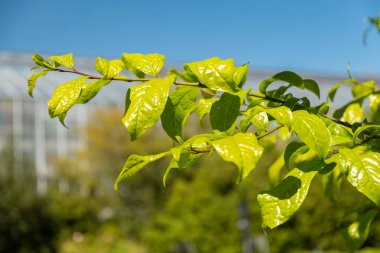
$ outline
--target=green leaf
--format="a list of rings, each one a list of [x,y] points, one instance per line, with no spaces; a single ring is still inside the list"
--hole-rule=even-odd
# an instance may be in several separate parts
[[[115,192],[116,191],[118,191],[118,184],[123,181],[127,179],[139,171],[148,164],[157,160],[165,156],[170,155],[170,151],[166,152],[154,155],[143,156],[132,154],[134,155],[129,156],[126,162],[123,167],[122,171],[119,174],[114,185]]]
[[[281,178],[281,171],[285,164],[284,155],[285,154],[280,154],[276,159],[270,166],[268,169],[268,171],[269,181],[272,186],[276,185],[280,182]]]
[[[46,68],[51,70],[55,70],[56,68],[56,66],[52,63],[43,58],[41,55],[35,54],[32,57],[33,61],[34,59],[35,64],[41,67]]]
[[[361,122],[363,117],[363,110],[359,103],[353,103],[348,106],[344,112],[342,118],[340,119],[351,124],[355,123],[356,122]]]
[[[169,97],[166,103],[165,108],[161,116],[162,127],[165,131],[173,140],[177,141],[176,136],[182,137],[182,129],[185,123],[187,118],[190,114],[194,106],[195,101],[199,93],[199,88],[193,87],[180,87],[170,93]]]
[[[214,103],[219,100],[215,98],[211,98],[207,99],[201,98],[201,100],[200,98],[196,107],[197,113],[199,119],[199,123],[201,123],[205,115],[210,113],[211,108],[213,104]]]
[[[82,90],[79,98],[76,104],[83,104],[88,102],[97,95],[97,94],[100,90],[102,88],[107,85],[112,81],[110,80],[106,80],[102,79],[100,80],[96,80],[98,81],[84,83],[81,88],[82,88]]]
[[[266,113],[267,113],[273,117],[277,122],[279,124],[285,125],[286,126],[290,126],[292,125],[293,117],[292,111],[287,107],[283,106],[279,106],[281,107],[271,108],[265,109]]]
[[[69,69],[73,69],[74,65],[73,54],[71,53],[68,54],[59,56],[52,56],[49,58],[50,60],[55,62]]]
[[[143,77],[145,73],[146,74],[150,76],[157,76],[164,65],[165,60],[165,56],[164,55],[156,54],[145,54],[147,55],[136,53],[129,54],[127,53],[123,53],[122,58],[125,64],[126,68],[139,77]]]
[[[236,67],[233,76],[234,82],[238,88],[242,88],[246,81],[248,73],[248,64],[246,64],[239,67]]]
[[[350,224],[349,226],[342,230],[342,234],[344,238],[349,249],[352,251],[359,249],[364,243],[368,237],[370,226],[372,222],[376,216],[378,212],[378,211],[373,209],[368,211],[367,212],[358,214],[358,216],[357,220]]]
[[[238,180],[239,182],[246,178],[250,172],[254,169],[263,152],[263,147],[260,146],[255,135],[251,133],[238,133],[238,134],[220,139],[212,141],[212,145],[222,159],[229,162],[233,162],[237,166],[239,170],[239,176]]]
[[[311,79],[304,79],[303,82],[305,89],[310,91],[315,94],[319,99],[320,97],[320,90],[318,85],[316,81]]]
[[[288,83],[292,86],[298,87],[303,89],[303,80],[300,76],[293,72],[289,71],[284,71],[276,74],[271,78],[263,80],[259,85],[259,88],[260,92],[265,94],[267,93],[267,89],[271,83],[272,84],[273,82],[280,81],[287,82]],[[286,89],[289,87],[285,87]]]
[[[303,143],[294,141],[290,143],[289,143],[286,148],[284,153],[284,157],[285,167],[290,170],[291,169],[290,164],[290,160],[292,155],[297,153],[298,152],[296,151],[305,146]]]
[[[369,97],[369,104],[373,113],[374,113],[380,110],[380,94],[371,94]]]
[[[257,134],[259,134],[259,136],[262,132],[263,131],[267,129],[269,125],[268,117],[267,114],[262,107],[258,106],[257,106],[247,110],[247,111],[243,114],[247,116],[246,119],[247,120],[257,128]]]
[[[57,87],[52,96],[48,102],[49,115],[53,118],[63,113],[66,113],[77,101],[81,94],[82,86],[85,82],[88,77],[85,76],[80,77],[65,83],[58,86]]]
[[[325,158],[329,152],[332,142],[332,138],[330,133],[328,129],[325,125],[322,120],[315,115],[311,114],[306,111],[301,110],[293,112],[293,122],[292,127],[301,140],[311,149],[315,150],[321,158]]]
[[[325,118],[321,116],[320,118],[324,123],[327,127],[332,137],[332,141],[331,145],[336,145],[346,143],[352,143],[353,141],[353,136],[350,129],[329,119]]]
[[[359,127],[355,130],[355,132],[353,136],[353,139],[354,143],[356,139],[362,132],[363,134],[363,131],[367,131],[369,129],[375,130],[375,131],[380,129],[380,124],[370,124],[366,125]]]
[[[28,93],[30,97],[33,97],[33,93],[36,83],[36,82],[38,78],[46,75],[49,71],[50,70],[46,70],[39,72],[32,75],[28,80]]]
[[[129,131],[132,141],[140,137],[145,131],[156,123],[163,111],[167,100],[170,86],[174,83],[175,77],[170,75],[169,77],[157,79],[153,79],[147,82],[131,87],[129,92],[127,94],[127,101],[131,101],[127,104],[126,113],[122,121]]]
[[[210,113],[210,120],[212,129],[221,131],[222,132],[226,131],[231,128],[231,127],[235,122],[239,114],[241,105],[239,96],[233,95],[229,93],[224,93],[218,101],[214,102],[211,108]]]
[[[291,218],[295,212],[299,209],[307,195],[310,184],[312,180],[317,173],[316,171],[305,172],[297,168],[295,168],[283,179],[279,185],[272,189],[258,194],[257,200],[260,208],[263,221],[263,227],[268,227],[272,229],[282,224]]]
[[[185,68],[193,73],[197,77],[200,82],[204,84],[209,88],[213,90],[217,90],[221,91],[230,92],[238,91],[243,85],[245,81],[248,70],[248,66],[244,65],[240,67],[234,67],[234,59],[221,60],[219,57],[215,57],[202,61],[185,64]]]
[[[357,80],[353,79],[349,79],[347,80],[346,80],[340,83],[335,84],[329,91],[328,93],[328,97],[330,101],[333,101],[336,93],[339,88],[344,85],[352,84],[356,84],[358,83]]]
[[[342,170],[346,172],[348,181],[359,191],[365,195],[377,205],[380,205],[380,153],[369,150],[365,150],[358,148],[352,149],[340,149],[338,154],[330,159],[338,165]]]
[[[198,80],[196,76],[190,71],[186,71],[186,70],[183,72],[182,73],[174,69],[170,69],[168,72],[169,75],[175,75],[188,82],[198,82]]]
[[[98,57],[97,56],[96,61],[95,69],[106,78],[109,79],[113,78],[119,74],[125,67],[125,65],[122,60],[117,59],[109,61],[100,57]]]
[[[173,158],[170,163],[164,174],[163,179],[163,184],[165,188],[166,186],[167,178],[169,174],[172,169],[184,169],[189,167],[196,163],[201,157],[203,153],[194,154],[187,151],[182,151],[180,154],[179,158],[175,158],[173,154]]]
[[[329,166],[334,166],[335,168],[330,172],[324,175],[322,175],[322,181],[324,189],[324,194],[330,201],[334,202],[338,202],[338,196],[340,192],[342,183],[343,176],[340,170],[335,167],[335,163],[333,163]]]
[[[367,82],[355,84],[351,89],[352,94],[354,97],[355,98],[360,97],[365,94],[373,92],[375,87],[375,81],[372,80]]]

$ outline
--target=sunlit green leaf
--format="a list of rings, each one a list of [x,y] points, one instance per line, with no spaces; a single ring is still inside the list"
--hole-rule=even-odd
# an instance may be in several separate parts
[[[295,168],[289,172],[285,179],[283,179],[279,185],[272,189],[258,194],[257,200],[260,208],[263,221],[263,227],[268,227],[272,229],[282,224],[291,218],[295,212],[299,209],[307,195],[310,184],[317,172],[315,171],[311,171],[305,172],[297,168]]]
[[[185,81],[190,82],[198,82],[198,80],[196,76],[190,71],[186,71],[186,69],[184,72],[180,72],[174,69],[170,69],[168,72],[169,75],[177,75],[175,76],[179,77]]]
[[[211,125],[214,130],[218,130],[222,132],[227,130],[231,128],[231,127],[235,122],[239,114],[240,110],[240,99],[238,96],[228,93],[224,93],[218,101],[214,102],[211,108],[210,113],[210,119]]]
[[[34,59],[35,64],[41,67],[46,68],[52,70],[56,69],[56,66],[52,63],[43,58],[41,55],[35,54],[32,57],[33,61]]]
[[[376,93],[378,94],[371,94],[369,97],[369,105],[373,114],[372,120],[375,121],[380,122],[380,93]]]
[[[322,175],[322,181],[324,189],[324,193],[327,198],[331,201],[336,202],[338,201],[338,196],[340,192],[342,183],[343,176],[341,172],[338,168],[333,169],[333,170],[326,174]],[[334,166],[335,168],[335,164],[331,164],[330,166]]]
[[[201,123],[205,115],[210,113],[211,108],[214,102],[218,101],[219,100],[215,98],[211,98],[207,99],[202,98],[200,99],[199,100],[196,108],[198,117],[199,119],[199,123]]]
[[[250,172],[254,169],[263,152],[263,149],[258,143],[255,135],[251,133],[239,133],[233,136],[229,136],[218,140],[212,141],[212,145],[222,159],[229,162],[233,162],[237,166],[239,170],[239,177],[238,181],[241,181],[247,177]]]
[[[248,69],[248,65],[244,65],[240,67],[235,67],[233,59],[222,60],[217,57],[215,57],[202,61],[185,64],[185,69],[189,70],[197,77],[200,82],[204,84],[209,88],[215,90],[230,92],[238,91],[243,85],[245,81]]]
[[[170,86],[174,83],[175,77],[172,76],[160,79],[153,79],[147,82],[131,87],[126,100],[128,101],[126,111],[122,121],[127,128],[131,136],[131,140],[135,140],[141,136],[146,130],[155,124],[163,112],[168,96]]]
[[[349,249],[352,251],[359,249],[364,243],[368,237],[370,226],[372,222],[376,216],[378,212],[378,211],[373,209],[368,211],[367,212],[358,214],[358,216],[357,220],[350,224],[349,226],[342,230],[342,234],[344,238]]]
[[[242,88],[246,81],[248,73],[248,64],[246,64],[235,68],[235,71],[233,75],[234,83],[235,83],[237,87]]]
[[[143,77],[145,73],[146,74],[150,76],[157,76],[164,65],[165,60],[165,56],[164,55],[156,54],[145,54],[134,53],[130,54],[126,53],[122,53],[122,58],[125,64],[126,68],[139,77]]]
[[[358,83],[357,80],[353,79],[349,79],[347,80],[346,80],[342,82],[336,84],[330,89],[328,93],[328,97],[330,101],[333,101],[336,93],[339,88],[344,85],[352,84],[356,84]]]
[[[84,83],[81,88],[82,88],[82,90],[79,98],[77,102],[75,103],[79,104],[83,104],[86,103],[96,96],[100,90],[102,88],[107,85],[112,81],[110,80],[106,80],[102,79],[100,80],[96,80],[98,81]]]
[[[375,83],[376,82],[372,80],[367,82],[355,84],[351,89],[352,94],[354,97],[355,98],[362,96],[364,94],[370,93],[374,91]]]
[[[363,117],[363,110],[359,103],[353,103],[348,106],[344,112],[342,118],[340,119],[351,124],[355,123],[356,122],[361,122]]]
[[[353,141],[353,136],[350,129],[329,119],[322,117],[319,118],[324,122],[331,134],[332,138],[332,145],[336,145],[346,143],[352,143]]]
[[[71,53],[69,53],[69,54],[57,56],[51,56],[49,59],[52,61],[56,62],[61,65],[69,69],[72,69],[74,66],[73,54]]]
[[[285,154],[280,154],[276,159],[270,166],[268,169],[268,173],[270,184],[273,186],[278,184],[281,180],[281,171],[284,166],[285,166],[284,155]]]
[[[189,87],[180,87],[170,93],[169,97],[166,103],[165,108],[161,116],[162,127],[171,138],[176,141],[176,136],[182,136],[182,129],[185,123],[187,118],[190,114],[194,106],[195,101],[199,93],[199,88]]]
[[[143,156],[132,154],[134,155],[129,156],[126,162],[123,167],[122,171],[119,174],[114,185],[114,189],[118,192],[118,184],[123,181],[127,179],[139,171],[148,164],[157,160],[165,156],[170,155],[170,151],[169,151],[167,152],[166,152],[154,155]]]
[[[38,78],[46,75],[49,71],[50,70],[46,70],[39,72],[32,75],[28,80],[28,93],[30,97],[33,97],[33,93],[36,83],[36,82]]]
[[[325,158],[330,150],[332,142],[332,138],[330,132],[321,119],[315,115],[311,114],[306,111],[301,110],[293,112],[293,122],[292,126],[294,130],[302,141],[310,148],[316,151],[320,157]]]
[[[278,123],[283,125],[290,126],[292,125],[293,117],[292,112],[289,108],[284,106],[279,106],[281,107],[269,108],[264,110],[275,119]]]
[[[80,77],[70,81],[57,86],[56,90],[53,92],[52,96],[48,102],[49,115],[53,118],[59,115],[68,111],[77,101],[81,93],[82,87],[88,77],[84,76],[85,77]]]
[[[244,115],[246,115],[246,120],[247,120],[257,128],[257,134],[261,134],[262,132],[263,131],[267,129],[269,125],[268,117],[267,114],[262,107],[257,106],[252,108],[251,108],[244,112]]]
[[[121,60],[117,59],[109,61],[100,57],[97,57],[96,62],[95,69],[106,78],[110,79],[116,76],[125,68],[125,64]]]
[[[357,148],[351,149],[340,149],[338,154],[330,159],[338,165],[345,173],[346,171],[348,181],[359,191],[361,192],[374,202],[375,204],[380,205],[380,153],[369,150],[365,150],[361,147]]]
[[[165,188],[166,186],[167,178],[169,174],[172,169],[184,169],[189,167],[194,164],[200,159],[203,154],[201,153],[195,154],[185,151],[183,152],[181,152],[179,158],[175,158],[173,154],[173,158],[167,168],[163,177],[163,184]]]

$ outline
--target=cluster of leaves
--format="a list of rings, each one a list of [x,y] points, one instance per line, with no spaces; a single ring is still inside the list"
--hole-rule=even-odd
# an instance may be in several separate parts
[[[195,163],[204,155],[216,152],[222,160],[235,164],[239,172],[238,182],[244,180],[256,166],[261,157],[265,147],[264,140],[277,131],[282,139],[289,142],[284,152],[269,169],[269,175],[274,184],[274,188],[260,193],[257,198],[263,220],[263,227],[272,229],[289,220],[302,204],[306,197],[311,183],[315,177],[320,176],[325,183],[325,191],[327,196],[336,202],[341,182],[345,178],[354,187],[368,198],[371,203],[365,208],[359,208],[357,220],[346,228],[344,234],[351,249],[359,248],[366,239],[370,224],[376,215],[380,204],[380,124],[375,122],[380,119],[380,92],[374,81],[361,83],[354,79],[350,79],[336,85],[329,91],[328,98],[332,102],[339,88],[344,85],[351,85],[352,101],[328,115],[331,105],[328,101],[314,107],[307,97],[297,97],[290,92],[290,88],[309,91],[313,95],[320,97],[319,85],[313,79],[304,79],[295,73],[288,71],[281,72],[261,82],[256,93],[244,88],[248,73],[248,65],[235,66],[233,59],[223,60],[216,57],[201,61],[184,64],[184,71],[170,70],[167,76],[157,77],[164,64],[165,56],[157,54],[131,54],[123,53],[122,58],[110,61],[97,57],[95,68],[101,76],[95,76],[77,71],[74,67],[73,55],[51,56],[48,60],[38,55],[32,56],[36,65],[33,69],[43,69],[30,77],[28,84],[28,90],[31,97],[38,78],[50,72],[67,72],[79,75],[80,77],[59,85],[48,102],[49,114],[52,118],[57,117],[63,125],[67,111],[74,105],[86,103],[95,97],[99,91],[112,81],[141,82],[129,88],[126,94],[125,113],[122,121],[130,134],[132,140],[136,140],[160,120],[162,127],[175,144],[170,150],[152,155],[130,155],[114,184],[116,190],[119,183],[129,178],[148,164],[170,155],[171,160],[163,177],[164,186],[169,173],[173,169],[184,169]],[[198,134],[186,139],[183,135],[183,128],[191,113],[197,113],[200,124],[208,114],[212,131],[206,134]],[[363,110],[365,103],[369,103],[371,111],[366,118]],[[136,76],[132,78],[119,74],[126,69]],[[282,169],[287,169],[287,175],[281,180]]]

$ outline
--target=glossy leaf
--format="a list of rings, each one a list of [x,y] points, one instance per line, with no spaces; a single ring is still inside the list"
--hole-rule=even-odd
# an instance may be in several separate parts
[[[259,194],[257,198],[263,221],[263,227],[268,227],[272,229],[282,224],[291,218],[295,212],[299,209],[306,197],[311,182],[317,172],[313,171],[305,172],[295,167],[281,182],[281,183],[271,190],[265,191]]]
[[[281,107],[269,108],[264,110],[275,119],[278,123],[286,126],[290,126],[292,125],[293,117],[291,110],[287,107],[283,106],[279,106]]]
[[[332,138],[330,132],[321,119],[316,116],[305,111],[300,110],[293,112],[293,122],[292,126],[294,130],[302,141],[311,149],[315,150],[321,158],[325,158],[329,152],[332,142]]]
[[[218,101],[214,102],[211,108],[210,113],[210,119],[211,125],[214,130],[218,130],[222,132],[226,131],[231,128],[231,127],[235,122],[239,114],[240,110],[240,99],[238,96],[228,93],[224,93]]]
[[[246,178],[250,172],[254,169],[263,152],[263,148],[258,144],[257,139],[255,135],[251,133],[239,133],[233,136],[229,136],[218,140],[212,141],[212,145],[222,159],[229,162],[233,162],[237,166],[239,170],[239,182]]]
[[[56,89],[53,93],[52,96],[48,102],[49,115],[53,118],[63,113],[66,113],[77,101],[81,93],[82,87],[88,77],[84,76],[85,77],[80,77],[60,85]]]
[[[335,145],[347,143],[352,143],[353,141],[353,136],[351,130],[348,128],[329,119],[323,117],[319,117],[324,123],[327,127],[332,137],[332,145]]]
[[[96,80],[98,81],[84,83],[81,88],[82,90],[79,98],[78,99],[77,104],[83,104],[88,102],[97,95],[101,88],[102,88],[107,85],[112,81],[108,80],[100,79],[102,80]]]
[[[340,119],[351,124],[355,123],[356,122],[361,122],[363,117],[363,110],[359,103],[353,103],[348,106],[344,112],[342,118]]]
[[[55,62],[69,69],[73,69],[74,65],[73,54],[71,53],[68,54],[59,56],[52,56],[49,58],[50,60]]]
[[[353,136],[353,140],[355,143],[356,138],[365,131],[368,131],[369,129],[374,130],[378,132],[379,132],[380,128],[380,124],[367,124],[369,125],[365,125],[360,127],[356,129],[354,134]]]
[[[336,163],[342,170],[346,172],[348,181],[359,191],[361,192],[374,202],[376,205],[380,205],[380,153],[369,150],[363,150],[359,148],[352,149],[340,149],[338,154],[333,157],[330,160]]]
[[[223,60],[217,57],[215,57],[202,61],[185,64],[185,68],[191,71],[198,79],[202,83],[212,90],[217,90],[221,91],[230,92],[238,91],[243,85],[245,81],[247,74],[248,70],[248,66],[244,65],[240,67],[234,67],[234,60],[232,59]]]
[[[123,167],[122,171],[119,174],[114,185],[114,189],[118,192],[118,184],[123,181],[127,179],[139,171],[148,164],[170,154],[170,152],[166,152],[154,155],[143,156],[132,154],[134,155],[129,156],[126,162]]]
[[[109,79],[116,77],[125,67],[125,65],[121,60],[117,59],[109,61],[100,57],[97,57],[96,62],[95,69],[106,78]]]
[[[56,69],[56,66],[52,63],[43,58],[41,55],[35,54],[32,57],[32,58],[36,65],[42,67],[42,68],[46,68],[52,70]]]
[[[267,114],[262,107],[257,106],[247,110],[244,114],[246,117],[245,119],[247,120],[257,128],[257,134],[261,134],[262,132],[263,131],[267,129],[269,125],[268,117]]]
[[[168,96],[170,86],[174,83],[175,76],[170,76],[162,79],[153,79],[147,82],[131,87],[129,92],[127,94],[127,101],[126,113],[122,120],[129,132],[132,140],[135,140],[141,136],[146,130],[154,125],[160,117],[165,107]]]
[[[122,58],[125,64],[126,68],[139,77],[143,77],[145,73],[146,74],[150,76],[157,76],[162,68],[163,68],[165,60],[165,56],[164,55],[156,54],[145,54],[134,53],[130,54],[126,53],[122,53]]]
[[[198,117],[199,119],[199,123],[201,123],[205,115],[210,113],[211,108],[213,104],[214,103],[219,100],[215,98],[211,98],[207,99],[202,98],[200,99],[199,100],[196,108]]]
[[[342,230],[342,234],[344,238],[349,249],[352,251],[359,249],[364,243],[368,236],[369,232],[370,226],[372,222],[376,216],[378,212],[378,211],[373,209],[368,211],[367,212],[358,214],[358,216],[357,220],[350,224],[349,226]]]
[[[336,84],[330,89],[328,93],[328,97],[330,101],[334,101],[335,95],[337,91],[341,86],[346,85],[352,84],[356,84],[358,83],[357,80],[353,79],[350,79],[346,80],[342,82]]]
[[[169,97],[166,103],[165,108],[161,116],[162,127],[165,131],[172,139],[176,141],[176,136],[182,137],[182,129],[185,123],[187,118],[190,114],[194,106],[195,101],[199,93],[199,88],[189,87],[180,87],[170,93]]]
[[[28,80],[28,93],[30,97],[33,97],[33,92],[38,78],[39,78],[46,75],[49,71],[50,70],[45,70],[40,72],[39,72],[32,75]]]

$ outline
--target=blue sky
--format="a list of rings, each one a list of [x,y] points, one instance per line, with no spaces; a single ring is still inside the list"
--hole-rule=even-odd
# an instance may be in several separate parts
[[[161,53],[167,55],[167,60],[174,63],[199,60],[214,56],[225,58],[233,57],[239,65],[250,61],[252,69],[263,68],[283,70],[328,72],[342,74],[346,73],[346,64],[350,62],[353,73],[380,75],[380,35],[374,30],[369,34],[367,47],[362,44],[363,31],[369,26],[364,21],[366,16],[377,16],[380,12],[380,0],[270,0],[230,1],[220,0],[168,1],[74,0],[57,1],[49,0],[0,0],[0,50],[7,50],[47,54],[61,54],[71,52],[77,55],[94,57],[119,58],[122,52]]]

